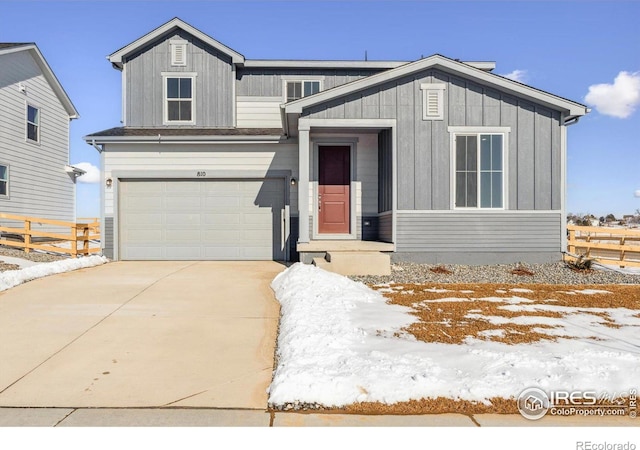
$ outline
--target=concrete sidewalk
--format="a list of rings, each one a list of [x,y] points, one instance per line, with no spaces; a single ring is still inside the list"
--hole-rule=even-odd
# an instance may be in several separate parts
[[[25,426],[48,427],[541,427],[627,427],[640,426],[640,420],[626,417],[552,417],[548,416],[536,421],[530,421],[518,415],[482,414],[470,416],[459,414],[443,414],[402,416],[384,415],[386,416],[279,412],[273,413],[264,410],[240,409],[163,408],[143,409],[136,408],[126,409],[101,408],[97,409],[77,408],[0,408],[0,427],[21,427]]]
[[[117,262],[39,279],[0,293],[0,362],[0,407],[158,407],[162,406],[265,409],[267,400],[266,390],[271,378],[279,309],[269,283],[285,267],[275,262]]]

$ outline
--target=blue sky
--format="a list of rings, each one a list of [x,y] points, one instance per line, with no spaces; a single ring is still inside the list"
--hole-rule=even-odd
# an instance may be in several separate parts
[[[174,17],[182,19],[250,59],[362,59],[367,50],[369,60],[413,60],[436,53],[464,60],[490,60],[498,62],[495,73],[508,74],[527,84],[576,101],[589,104],[593,112],[568,129],[568,212],[619,215],[632,213],[640,207],[640,83],[640,34],[638,28],[640,1],[497,1],[493,2],[433,1],[333,1],[323,2],[301,1],[116,1],[14,1],[0,0],[0,42],[36,42],[82,116],[71,124],[71,162],[99,165],[99,154],[81,139],[86,134],[120,125],[121,97],[120,73],[109,66],[106,56]],[[99,191],[97,183],[78,183],[78,217],[99,216]]]

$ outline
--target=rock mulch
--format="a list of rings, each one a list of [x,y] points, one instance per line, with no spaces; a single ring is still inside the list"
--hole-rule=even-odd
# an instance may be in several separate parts
[[[0,246],[0,272],[20,269],[19,265],[4,262],[1,256],[5,256],[19,258],[35,262],[51,262],[68,258],[64,256],[46,253],[34,252],[27,253],[21,250],[15,249],[13,248]]]
[[[451,283],[456,284],[479,283],[534,284],[594,285],[607,284],[640,284],[640,274],[626,274],[618,271],[598,268],[590,270],[576,270],[571,268],[563,262],[539,264],[527,264],[521,263],[498,265],[475,266],[471,265],[443,265],[408,263],[403,262],[392,265],[392,274],[388,276],[352,276],[351,278],[369,285],[396,283]]]

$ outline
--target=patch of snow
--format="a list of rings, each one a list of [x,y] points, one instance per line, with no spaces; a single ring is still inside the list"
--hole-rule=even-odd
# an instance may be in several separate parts
[[[61,260],[53,262],[38,264],[18,270],[8,271],[0,273],[0,291],[3,291],[34,279],[79,269],[103,264],[109,261],[104,256],[91,256],[87,257]]]
[[[433,288],[429,288],[427,289],[423,289],[424,292],[437,293],[451,292],[450,290],[446,289]]]
[[[471,338],[461,344],[426,343],[412,339],[400,331],[418,319],[410,314],[411,308],[388,304],[383,296],[361,284],[310,265],[295,264],[277,276],[271,285],[282,306],[277,352],[278,363],[269,390],[269,403],[275,405],[298,402],[340,407],[357,402],[379,402],[390,404],[414,399],[442,397],[487,402],[490,397],[515,398],[525,388],[535,386],[545,389],[593,389],[599,392],[619,392],[636,386],[640,375],[640,335],[635,327],[612,329],[596,324],[599,340],[581,338],[513,345]],[[593,325],[593,315],[578,314],[572,317],[575,331],[583,327],[587,335]],[[557,325],[561,319],[545,318]]]
[[[592,289],[584,289],[582,290],[574,290],[573,292],[581,294],[589,295],[602,294],[611,294],[611,291]]]
[[[500,329],[494,329],[492,330],[484,330],[479,332],[478,335],[485,337],[504,337],[505,333],[505,331]]]
[[[523,288],[513,288],[508,290],[511,292],[520,293],[533,293],[534,291],[529,289]]]

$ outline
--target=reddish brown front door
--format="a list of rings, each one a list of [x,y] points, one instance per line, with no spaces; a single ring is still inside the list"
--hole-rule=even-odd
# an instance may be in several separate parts
[[[318,232],[326,234],[348,234],[350,230],[350,146],[320,146],[319,151],[319,184],[318,215],[319,219]]]

